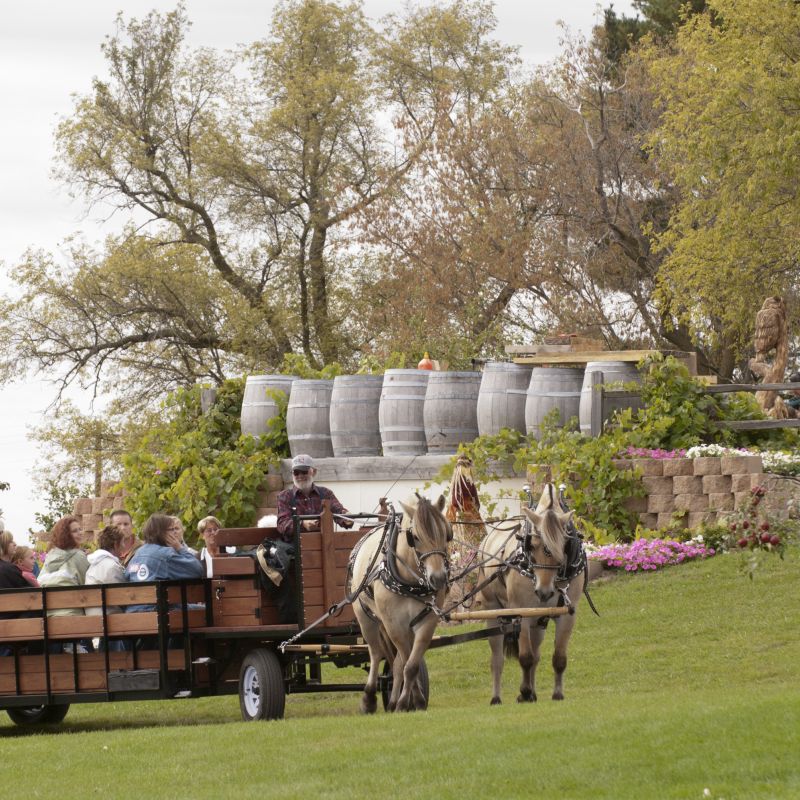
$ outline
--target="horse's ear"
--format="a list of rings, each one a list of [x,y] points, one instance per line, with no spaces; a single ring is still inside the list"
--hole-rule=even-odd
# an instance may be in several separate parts
[[[527,507],[523,507],[523,512],[531,521],[537,528],[541,526],[543,518],[540,514],[536,511]]]
[[[441,494],[436,503],[436,508],[441,512],[443,512],[446,504],[446,502],[444,494]]]
[[[454,534],[453,531],[452,525],[448,523],[447,543],[448,542],[452,542]]]
[[[402,501],[400,501],[400,505],[404,512],[410,519],[414,517],[415,509]]]

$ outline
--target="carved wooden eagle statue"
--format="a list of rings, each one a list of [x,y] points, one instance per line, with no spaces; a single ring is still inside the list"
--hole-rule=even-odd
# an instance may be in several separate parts
[[[772,350],[776,350],[786,335],[787,323],[786,307],[783,298],[778,295],[766,298],[756,316],[754,344],[755,348],[755,361],[766,361],[767,356]]]

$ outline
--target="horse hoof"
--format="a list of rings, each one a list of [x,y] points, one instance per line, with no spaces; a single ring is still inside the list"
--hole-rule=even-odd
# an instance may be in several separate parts
[[[551,698],[555,701],[560,701],[564,700],[564,696],[563,693],[559,692],[554,692]]]
[[[536,702],[537,698],[535,693],[529,690],[527,690],[520,693],[517,698],[517,703]]]
[[[386,711],[392,713],[396,711],[397,710],[396,703],[391,701],[387,704]]]
[[[491,706],[500,705],[502,704],[502,700],[499,696],[495,696],[491,698],[490,704]]]
[[[375,693],[370,694],[366,693],[362,696],[361,705],[361,712],[365,714],[370,714],[375,713],[377,706],[377,701]]]

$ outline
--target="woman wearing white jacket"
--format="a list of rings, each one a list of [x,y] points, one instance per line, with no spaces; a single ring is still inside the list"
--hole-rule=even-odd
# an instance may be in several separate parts
[[[98,549],[88,555],[89,566],[85,579],[85,585],[99,584],[120,583],[125,582],[124,568],[119,559],[123,537],[123,533],[116,526],[108,525],[97,535]],[[86,608],[86,615],[101,615],[102,607]],[[123,609],[119,606],[107,606],[107,614],[123,613]]]

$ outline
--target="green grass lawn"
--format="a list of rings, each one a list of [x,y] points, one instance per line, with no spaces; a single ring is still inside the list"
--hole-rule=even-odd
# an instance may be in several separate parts
[[[74,706],[58,731],[30,734],[0,718],[0,775],[8,797],[11,786],[34,797],[242,797],[352,797],[513,798],[800,798],[800,685],[800,560],[794,548],[783,562],[770,558],[752,581],[742,574],[737,554],[642,575],[622,575],[594,585],[592,596],[602,616],[597,619],[582,602],[571,646],[563,703],[550,702],[552,633],[548,632],[537,688],[540,699],[536,705],[517,705],[518,666],[508,661],[504,678],[504,705],[491,708],[487,643],[475,642],[429,652],[431,698],[428,712],[406,715],[359,716],[356,694],[289,696],[283,722],[241,724],[237,697]],[[337,671],[335,681],[352,678]]]

